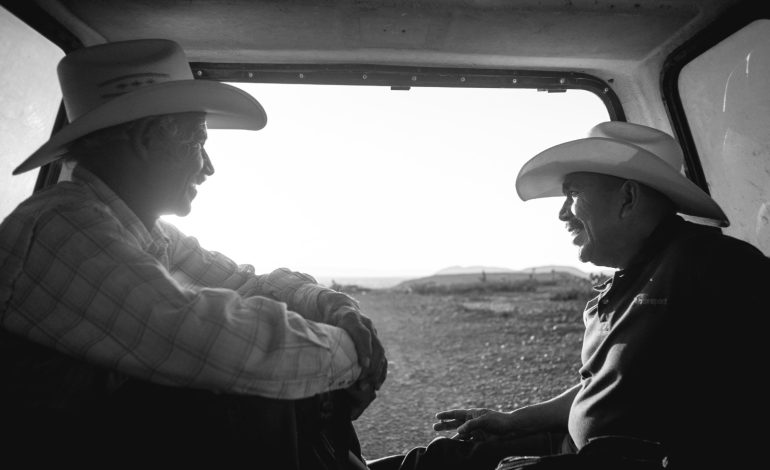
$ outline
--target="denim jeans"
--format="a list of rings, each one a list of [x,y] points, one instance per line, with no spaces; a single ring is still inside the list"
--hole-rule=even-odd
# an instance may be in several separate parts
[[[7,460],[17,459],[31,468],[51,464],[59,466],[72,464],[80,468],[109,468],[131,463],[155,468],[164,464],[171,468],[208,463],[223,467],[232,464],[247,468],[335,470],[350,468],[350,453],[360,459],[360,448],[343,392],[331,392],[299,400],[279,400],[253,396],[221,394],[210,391],[163,386],[125,377],[13,336],[0,330],[0,418],[1,422],[0,449]]]
[[[568,436],[563,433],[540,433],[527,436],[515,437],[502,437],[479,441],[466,441],[442,437],[434,439],[425,447],[415,447],[404,455],[398,455],[370,461],[369,466],[371,470],[494,470],[501,459],[513,455],[542,456],[574,451]]]

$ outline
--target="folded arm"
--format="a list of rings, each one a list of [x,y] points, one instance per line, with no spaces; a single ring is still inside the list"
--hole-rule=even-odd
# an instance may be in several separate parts
[[[221,287],[235,290],[242,296],[260,295],[286,304],[288,309],[299,314],[305,319],[338,327],[346,331],[354,343],[359,365],[363,370],[360,381],[369,383],[374,389],[379,389],[387,374],[387,361],[384,350],[372,321],[361,313],[358,302],[351,297],[318,284],[312,276],[280,268],[268,274],[256,275],[251,265],[239,265],[220,253],[203,250],[195,238],[185,236],[170,224],[162,224],[174,247],[170,262],[172,269],[179,277],[201,285]]]
[[[326,391],[351,386],[361,374],[355,347],[348,334],[340,328],[308,320],[289,310],[283,302],[260,295],[244,295],[243,287],[187,288],[155,258],[140,249],[117,221],[108,214],[94,218],[93,207],[76,210],[53,210],[39,218],[32,238],[24,254],[23,267],[16,275],[14,293],[3,318],[3,326],[11,332],[66,353],[127,374],[159,383],[281,398],[300,398]]]

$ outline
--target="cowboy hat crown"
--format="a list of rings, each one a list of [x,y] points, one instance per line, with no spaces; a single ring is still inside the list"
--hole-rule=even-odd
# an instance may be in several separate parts
[[[598,124],[591,129],[587,138],[575,140],[554,146],[538,154],[523,165],[516,179],[516,190],[522,200],[546,197],[562,196],[562,185],[565,177],[570,173],[585,172],[604,174],[640,182],[667,196],[681,213],[703,219],[721,226],[729,226],[727,217],[717,203],[705,192],[682,174],[683,156],[681,148],[674,138],[666,133],[650,127],[624,122],[612,121]]]
[[[259,130],[266,124],[266,115],[260,103],[244,91],[223,83],[194,79],[186,57],[180,45],[170,40],[156,39],[144,39],[103,44],[77,50],[62,58],[57,70],[69,123],[14,170],[15,175],[46,164],[64,155],[70,143],[94,131],[150,116],[190,112],[204,112],[208,128]]]

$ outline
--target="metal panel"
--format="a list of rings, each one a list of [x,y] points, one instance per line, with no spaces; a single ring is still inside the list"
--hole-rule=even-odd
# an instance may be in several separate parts
[[[770,131],[770,28],[770,19],[755,21],[688,63],[681,71],[679,79],[679,91],[692,134],[712,195],[721,205],[731,221],[731,226],[724,232],[755,244],[770,256]]]
[[[504,88],[527,88],[550,92],[558,92],[570,89],[580,89],[595,93],[605,105],[612,120],[626,120],[621,103],[610,84],[588,74],[571,72],[462,69],[418,67],[402,67],[347,65],[275,65],[227,64],[192,63],[193,74],[198,78],[235,82],[326,84],[376,86],[387,86],[397,89],[407,89],[411,87]]]

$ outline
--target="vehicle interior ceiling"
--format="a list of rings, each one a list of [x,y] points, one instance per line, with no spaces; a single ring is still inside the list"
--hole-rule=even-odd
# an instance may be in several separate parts
[[[140,38],[169,38],[182,44],[195,68],[195,64],[261,64],[319,66],[341,65],[484,70],[577,72],[592,75],[606,84],[604,92],[616,95],[623,111],[614,117],[671,130],[660,94],[661,70],[668,55],[740,0],[524,0],[513,2],[505,0],[362,0],[338,2],[319,1],[179,0],[35,0],[37,11],[43,10],[83,45]],[[561,82],[566,88],[575,87],[569,74]],[[473,86],[472,81],[462,81],[456,86]]]

